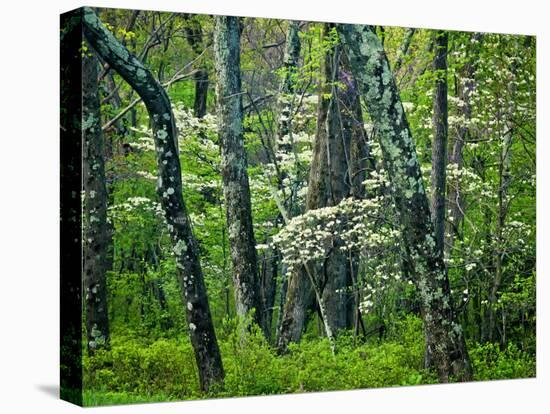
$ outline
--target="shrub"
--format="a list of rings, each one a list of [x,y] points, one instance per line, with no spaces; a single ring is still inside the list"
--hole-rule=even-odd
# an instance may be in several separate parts
[[[534,357],[521,350],[511,342],[504,351],[501,351],[499,345],[494,343],[487,343],[485,344],[471,344],[469,350],[470,356],[474,370],[474,379],[482,381],[485,380],[504,379],[523,378],[534,377],[536,374],[536,362]]]

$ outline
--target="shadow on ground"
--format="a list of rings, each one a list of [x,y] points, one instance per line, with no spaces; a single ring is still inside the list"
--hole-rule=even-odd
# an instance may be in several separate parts
[[[59,399],[59,386],[56,384],[40,384],[35,387],[39,390],[39,391],[56,399]]]

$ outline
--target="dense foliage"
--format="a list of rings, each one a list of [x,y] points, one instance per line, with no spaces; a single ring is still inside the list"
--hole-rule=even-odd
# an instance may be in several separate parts
[[[201,392],[185,311],[176,275],[176,263],[164,214],[156,193],[157,169],[154,139],[147,112],[130,87],[114,71],[103,68],[99,83],[104,136],[110,239],[107,281],[110,345],[84,356],[85,405],[152,401],[348,389],[437,383],[437,376],[424,366],[424,337],[417,292],[402,266],[403,245],[388,177],[375,128],[366,108],[362,109],[372,165],[363,182],[368,197],[346,197],[337,204],[315,209],[305,209],[319,101],[327,97],[322,60],[339,42],[336,30],[324,31],[321,23],[300,24],[301,53],[296,69],[283,66],[287,21],[247,18],[241,20],[241,67],[244,117],[243,124],[251,192],[253,225],[261,280],[272,278],[276,287],[267,337],[259,327],[236,317],[222,176],[215,89],[208,88],[205,115],[196,113],[196,70],[208,71],[210,86],[216,81],[212,45],[213,17],[106,9],[98,14],[110,31],[145,63],[166,89],[172,103],[177,128],[184,196],[196,239],[225,372],[224,388]],[[414,139],[427,193],[431,187],[434,81],[447,76],[449,155],[458,136],[465,136],[460,164],[450,156],[447,166],[447,193],[461,195],[460,216],[451,215],[452,200],[448,200],[445,257],[455,311],[466,337],[475,381],[535,376],[535,168],[535,38],[524,36],[449,32],[448,71],[443,74],[432,69],[435,30],[415,30],[404,49],[410,30],[392,27],[377,28],[392,67]],[[281,355],[276,348],[287,276],[307,261],[323,261],[336,246],[355,265],[354,281],[344,294],[356,298],[361,322],[336,334],[336,354],[332,353],[317,311],[313,309],[302,339]],[[281,105],[291,103],[292,133],[282,136],[278,132]],[[289,75],[295,86],[292,92],[283,94],[279,84]],[[130,104],[131,108],[113,122],[109,122]],[[467,96],[463,92],[466,83],[474,84]],[[330,81],[340,88],[343,80]],[[471,64],[475,71],[464,71]]]

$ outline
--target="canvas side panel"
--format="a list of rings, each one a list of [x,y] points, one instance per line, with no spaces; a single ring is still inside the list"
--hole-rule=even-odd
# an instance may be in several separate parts
[[[82,402],[82,252],[82,204],[81,200],[82,174],[82,142],[81,138],[82,98],[81,44],[82,46],[81,8],[61,15],[60,30],[60,144],[60,207],[60,266],[61,270],[60,297],[60,398],[81,406]]]

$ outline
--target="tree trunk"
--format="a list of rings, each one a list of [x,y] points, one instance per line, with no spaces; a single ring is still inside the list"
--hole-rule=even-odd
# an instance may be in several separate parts
[[[176,129],[169,99],[165,91],[146,68],[105,28],[92,9],[86,6],[83,10],[83,27],[86,38],[107,63],[122,76],[143,99],[151,119],[156,150],[158,175],[157,190],[165,216],[173,246],[178,272],[178,280],[182,290],[190,336],[198,368],[201,389],[207,393],[214,386],[223,386],[224,373],[220,354],[209,307],[208,299],[198,254],[198,247],[192,232],[191,224],[182,195],[181,169],[178,154]]]
[[[452,183],[448,189],[448,221],[446,226],[445,257],[450,257],[454,243],[455,238],[459,233],[459,229],[462,221],[465,208],[465,204],[458,183]],[[461,77],[458,88],[458,96],[462,103],[460,110],[466,121],[470,121],[472,112],[471,99],[475,84],[474,78],[475,74],[475,61],[478,54],[478,48],[476,47],[469,52],[472,56],[465,64],[461,71]],[[459,128],[456,138],[450,142],[450,151],[448,159],[449,164],[455,164],[459,172],[463,167],[463,151],[464,145],[470,134],[470,129],[466,124]],[[471,36],[476,46],[482,38],[480,33],[476,33]]]
[[[431,208],[432,220],[434,227],[435,248],[440,256],[443,254],[445,229],[445,204],[446,182],[447,148],[448,115],[447,94],[447,56],[448,34],[444,31],[437,31],[435,42],[434,72],[436,77],[434,94],[433,109],[433,131],[432,154],[431,187],[432,185],[431,204]]]
[[[93,53],[87,52],[82,59],[82,92],[83,118],[82,122],[83,140],[83,155],[84,229],[83,233],[84,243],[83,256],[84,290],[86,309],[86,323],[87,345],[88,352],[92,353],[97,349],[109,346],[110,341],[107,296],[107,281],[106,272],[108,240],[107,213],[107,194],[105,178],[104,155],[104,142],[101,127],[101,119],[98,86],[98,61]]]
[[[261,290],[264,312],[264,323],[266,328],[265,331],[267,334],[267,339],[271,339],[272,322],[273,312],[275,301],[277,284],[278,268],[279,268],[278,263],[279,263],[278,256],[279,254],[277,249],[270,249],[263,255],[262,260],[261,283]]]
[[[399,213],[403,242],[406,248],[406,259],[420,295],[425,329],[429,339],[428,346],[441,383],[447,382],[452,375],[459,380],[471,380],[471,368],[462,330],[455,317],[451,300],[449,284],[442,256],[436,249],[429,207],[414,144],[396,84],[381,43],[371,26],[339,24],[337,28],[364,100],[377,129],[386,169],[390,178],[395,205]]]
[[[357,86],[347,66],[346,60],[337,47],[327,52],[323,66],[324,83],[320,91],[316,133],[310,170],[306,206],[306,210],[312,210],[328,206],[334,206],[350,195],[359,197],[363,192],[364,167],[368,158],[368,152],[357,91]],[[336,237],[334,246],[324,263],[308,263],[308,267],[318,284],[327,319],[326,323],[334,333],[353,326],[355,302],[354,296],[350,290],[352,286],[352,274],[355,261],[349,259],[341,249],[343,243]],[[289,276],[289,282],[278,346],[283,353],[288,343],[299,341],[307,321],[307,309],[312,306],[315,295],[303,267],[292,272]],[[333,26],[328,23],[323,30],[326,36]],[[337,87],[341,82],[345,86],[341,88]]]
[[[283,60],[283,68],[286,69],[279,88],[279,113],[277,127],[277,141],[279,142],[288,135],[291,139],[291,124],[293,104],[290,95],[295,92],[295,79],[301,47],[299,36],[299,21],[290,21],[288,27],[286,35],[286,43],[285,52]],[[290,139],[289,142],[280,145],[279,149],[289,153],[292,151],[292,142]]]
[[[243,117],[240,66],[240,38],[238,18],[230,17],[216,16],[214,37],[215,45],[215,62],[218,79],[216,90],[218,105],[218,118],[222,160],[221,164],[230,250],[233,266],[233,280],[237,315],[244,317],[255,309],[254,318],[255,322],[266,331],[266,326],[263,322],[264,312],[261,299],[255,238],[254,238],[251,208],[251,201],[242,123]]]
[[[195,118],[202,118],[206,115],[209,80],[209,76],[207,68],[205,66],[201,66],[194,75],[195,87],[194,106],[193,104]],[[185,15],[187,26],[185,29],[185,33],[187,40],[193,51],[196,57],[200,56],[204,50],[202,29],[199,22],[189,15]]]
[[[397,53],[397,58],[393,70],[396,74],[400,69],[403,63],[403,61],[409,49],[415,30],[414,28],[408,28],[405,32],[403,42],[400,48]]]
[[[503,148],[500,156],[499,171],[498,210],[495,233],[496,239],[496,247],[494,250],[493,259],[495,270],[494,277],[491,284],[488,300],[488,319],[487,335],[490,342],[494,341],[494,336],[496,329],[496,319],[497,294],[502,282],[503,274],[504,241],[503,230],[508,210],[509,204],[507,200],[511,177],[511,148],[512,140],[511,125],[507,123],[509,126],[508,131],[503,138]]]
[[[83,305],[81,272],[82,268],[82,209],[83,205],[81,196],[82,184],[82,45],[83,38],[81,28],[80,9],[61,14],[60,24],[60,176],[60,249],[62,253],[60,257],[60,334],[60,398],[82,406],[83,393],[82,346]]]
[[[445,234],[445,204],[448,126],[447,81],[447,72],[448,34],[444,31],[436,31],[435,36],[435,53],[433,67],[435,78],[435,83],[433,105],[433,129],[431,183],[431,203],[430,208],[433,225],[436,254],[443,258]],[[431,348],[429,344],[431,343],[430,332],[425,331],[426,341],[424,367],[432,368]]]
[[[195,84],[194,113],[195,117],[199,118],[203,118],[206,114],[207,108],[207,101],[209,81],[208,71],[204,69],[198,69],[194,76]]]
[[[283,315],[277,345],[279,352],[284,353],[289,343],[299,341],[307,323],[308,312],[315,300],[315,294],[306,272],[305,266],[300,266],[293,269],[288,275],[288,285],[286,299],[283,309]],[[327,131],[326,124],[330,101],[324,94],[326,88],[326,84],[320,92],[319,97],[316,134],[313,147],[313,152],[309,175],[308,188],[306,200],[306,210],[316,209],[324,205],[328,182],[327,157]]]

